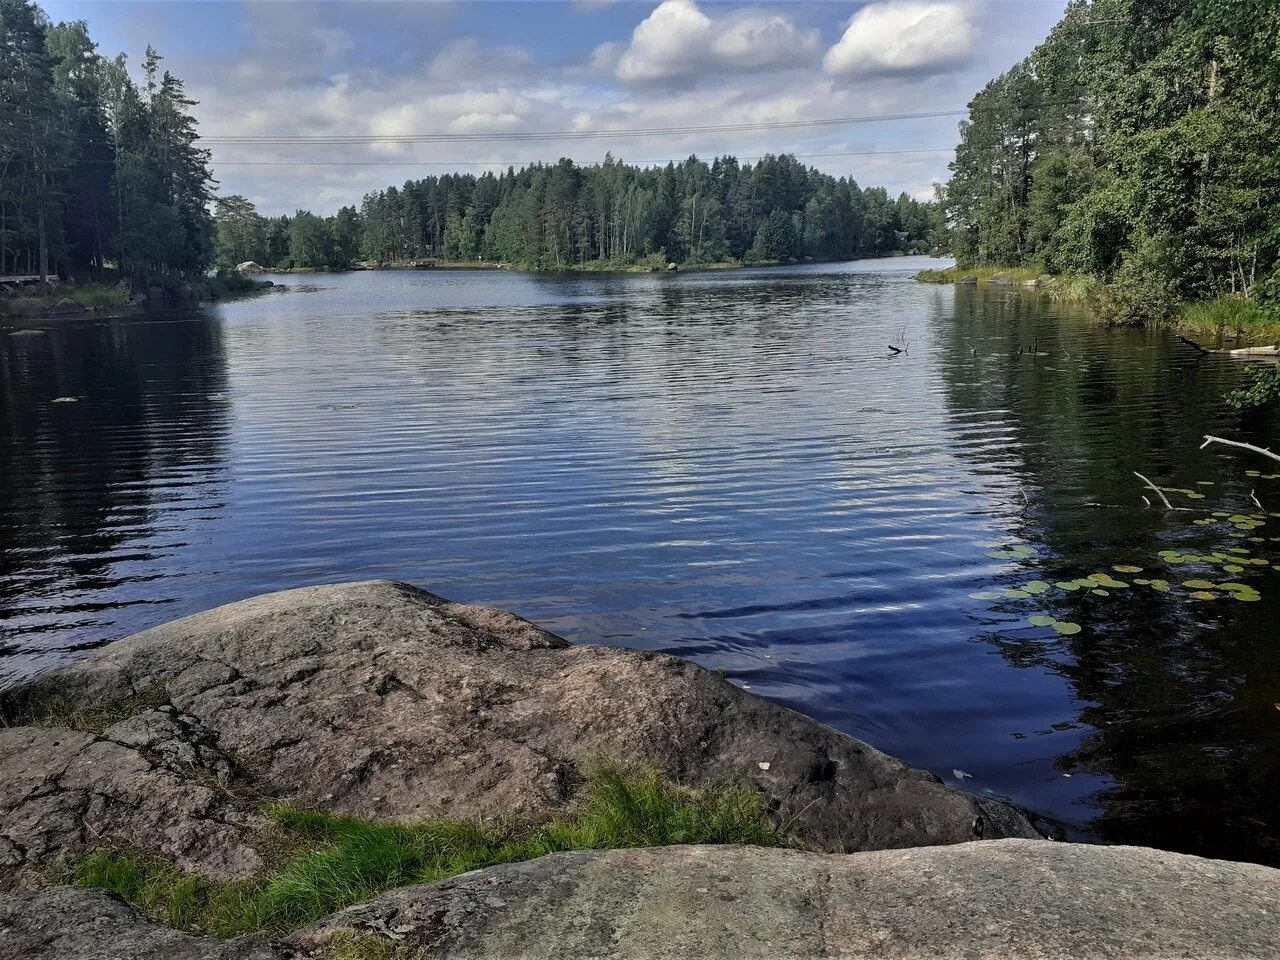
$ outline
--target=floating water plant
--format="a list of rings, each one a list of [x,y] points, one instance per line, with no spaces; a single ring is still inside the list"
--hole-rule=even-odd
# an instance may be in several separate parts
[[[1061,635],[1075,635],[1083,630],[1079,624],[1068,621],[1062,621],[1050,615],[1038,614],[1029,617],[1029,622],[1033,625],[1039,627],[1050,627]]]

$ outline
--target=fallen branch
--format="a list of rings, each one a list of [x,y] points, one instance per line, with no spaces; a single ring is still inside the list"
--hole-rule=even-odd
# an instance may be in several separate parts
[[[1250,494],[1250,498],[1254,504],[1258,507],[1259,511],[1267,512],[1256,495],[1256,490],[1251,490]]]
[[[887,348],[895,355],[903,353],[903,350],[891,344]]]
[[[1205,435],[1201,450],[1213,443],[1217,443],[1248,450],[1263,455],[1280,462],[1280,455],[1268,449],[1242,442],[1230,440],[1210,435]]]
[[[1145,485],[1159,496],[1167,509],[1173,510],[1174,508],[1162,490],[1145,476],[1138,472],[1134,471],[1134,475],[1143,481]]]
[[[1213,354],[1246,357],[1254,356],[1271,357],[1280,355],[1280,346],[1276,345],[1255,346],[1231,349],[1207,348],[1196,342],[1184,336],[1179,335],[1178,340],[1198,351],[1203,355]]]
[[[1198,343],[1184,336],[1179,335],[1177,339],[1181,342],[1193,348],[1203,355],[1208,355],[1211,351]]]

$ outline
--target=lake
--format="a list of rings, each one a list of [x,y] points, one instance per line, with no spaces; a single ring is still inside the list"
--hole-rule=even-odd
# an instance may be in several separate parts
[[[967,789],[1007,797],[1037,813],[1060,834],[1280,864],[1280,465],[1252,453],[1199,445],[1207,432],[1266,445],[1280,440],[1276,415],[1234,413],[1220,399],[1244,378],[1241,363],[1197,355],[1166,334],[1108,330],[1031,292],[915,284],[922,258],[785,268],[650,275],[525,275],[502,272],[408,271],[286,277],[290,290],[206,308],[139,318],[42,321],[43,335],[0,336],[0,685],[151,625],[265,591],[329,581],[382,577],[405,580],[452,599],[507,607],[573,640],[672,652],[721,671],[734,682],[816,717]],[[1169,488],[1173,511],[1163,509],[1133,471]]]

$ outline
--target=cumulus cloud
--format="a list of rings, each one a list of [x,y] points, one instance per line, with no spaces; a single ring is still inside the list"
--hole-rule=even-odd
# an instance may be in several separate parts
[[[825,55],[823,65],[827,75],[839,78],[855,78],[880,75],[940,73],[962,65],[970,56],[975,35],[966,7],[961,2],[921,2],[917,0],[889,0],[865,6],[852,17],[842,37]]]
[[[540,28],[512,47],[510,29],[496,30],[439,4],[272,3],[237,6],[240,28],[234,49],[173,55],[166,63],[187,80],[204,132],[272,137],[368,136],[364,142],[211,144],[222,194],[244,193],[265,213],[289,212],[301,206],[326,214],[392,182],[455,170],[477,171],[566,156],[591,164],[608,152],[632,162],[732,153],[742,158],[792,151],[827,171],[891,189],[927,192],[930,181],[945,174],[956,121],[948,117],[850,127],[635,136],[633,130],[901,112],[960,102],[1042,37],[1057,15],[1052,4],[1027,4],[1018,16],[980,25],[1000,37],[1000,44],[978,45],[972,35],[988,7],[977,0],[875,0],[872,11],[949,7],[968,13],[959,30],[972,53],[960,72],[941,71],[895,49],[882,34],[859,59],[870,65],[857,81],[829,54],[825,72],[816,23],[845,43],[866,35],[868,23],[826,4],[809,5],[803,15],[782,4],[721,6],[701,0],[652,0],[645,9],[624,6],[591,17],[563,5],[515,5],[512,17],[561,18],[549,40]],[[482,140],[474,137],[558,130],[633,132],[562,141]],[[462,134],[468,139],[407,144],[384,139],[422,133]],[[902,148],[944,148],[942,153],[897,153]],[[917,19],[902,24],[912,37],[924,29]],[[182,46],[154,36],[163,50]]]
[[[801,29],[788,16],[748,9],[713,18],[702,11],[693,0],[664,0],[634,30],[631,41],[617,62],[616,75],[623,82],[635,84],[661,83],[724,70],[751,71],[778,69],[798,65],[812,59],[818,48],[818,31]]]

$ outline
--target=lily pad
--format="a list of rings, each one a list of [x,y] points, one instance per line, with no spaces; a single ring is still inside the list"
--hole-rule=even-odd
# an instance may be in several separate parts
[[[1189,589],[1205,591],[1213,589],[1217,586],[1213,582],[1201,579],[1195,579],[1182,582],[1182,586]]]
[[[1191,598],[1198,600],[1207,601],[1219,599],[1220,594],[1209,591],[1195,591],[1190,594]]]
[[[1143,568],[1138,566],[1121,564],[1113,565],[1112,569],[1117,572],[1130,574],[1143,572]]]
[[[1079,624],[1067,621],[1056,621],[1053,625],[1053,629],[1061,635],[1072,635],[1080,633],[1082,628]]]
[[[1040,614],[1029,616],[1029,621],[1033,626],[1042,627],[1047,627],[1052,626],[1057,622],[1056,617]]]
[[[993,601],[1001,598],[1001,594],[990,591],[977,591],[968,595],[973,599],[988,601]]]

